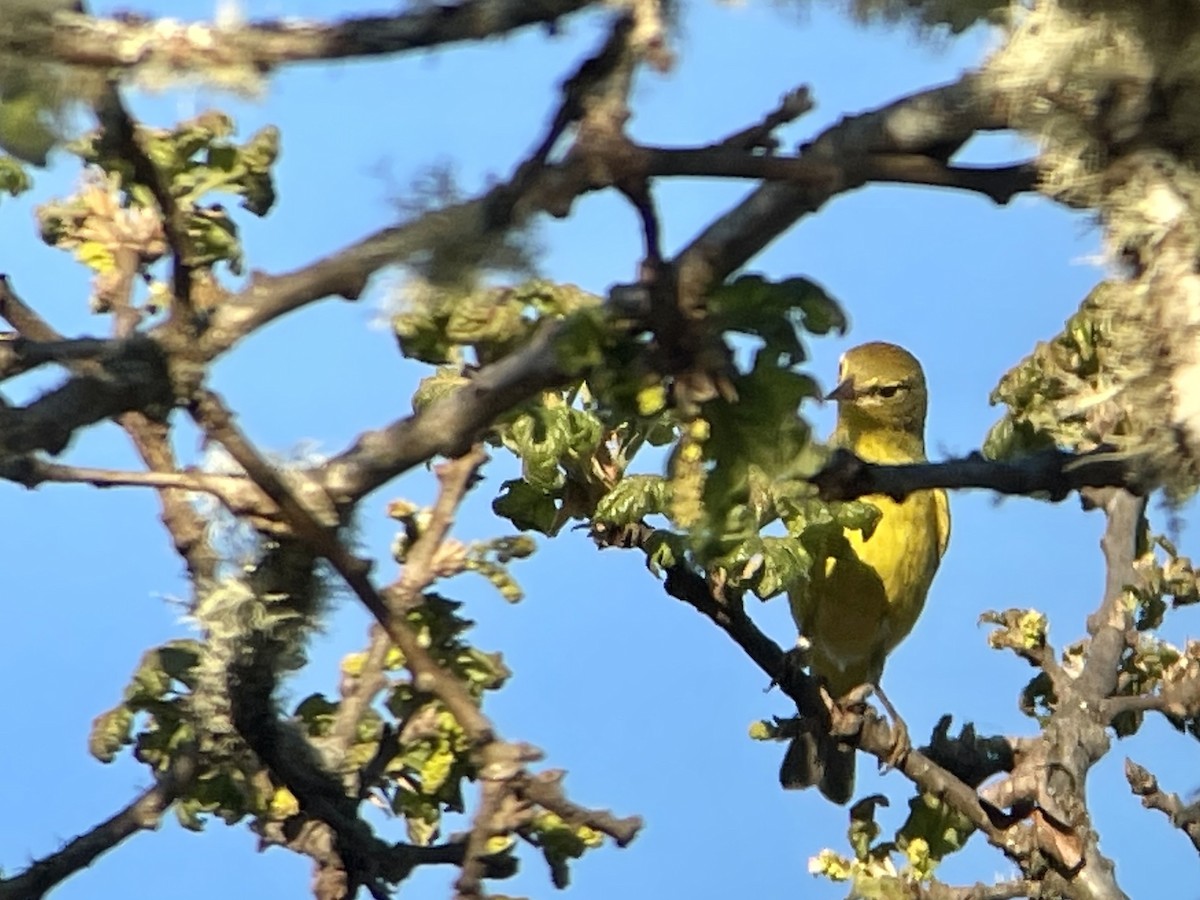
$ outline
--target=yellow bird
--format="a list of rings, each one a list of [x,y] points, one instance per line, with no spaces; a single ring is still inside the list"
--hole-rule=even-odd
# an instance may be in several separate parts
[[[832,554],[803,591],[788,594],[797,627],[811,645],[810,662],[813,674],[823,679],[834,700],[863,684],[878,686],[887,655],[908,635],[920,614],[950,534],[948,499],[944,490],[914,492],[901,503],[877,494],[862,498],[877,507],[882,515],[869,539],[856,530],[845,531],[846,543]],[[837,386],[827,397],[838,402],[838,417],[830,443],[851,450],[866,461],[884,463],[925,461],[924,428],[927,409],[926,379],[918,360],[901,346],[875,341],[850,349],[841,357]],[[780,782],[788,789],[816,785],[830,801],[844,805],[853,794],[855,770],[854,750],[829,735],[805,731],[793,740],[781,767]]]

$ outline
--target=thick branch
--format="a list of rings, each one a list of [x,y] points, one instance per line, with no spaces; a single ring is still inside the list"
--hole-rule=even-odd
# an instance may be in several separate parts
[[[25,406],[0,409],[0,454],[23,454],[41,450],[56,455],[64,450],[77,430],[133,410],[158,409],[165,412],[173,402],[169,383],[156,348],[144,341],[126,356],[132,367],[109,365],[102,377],[86,375],[77,376]]]
[[[1146,499],[1118,489],[1104,489],[1094,493],[1090,500],[1103,509],[1107,518],[1107,527],[1101,543],[1106,563],[1106,578],[1104,598],[1100,608],[1088,623],[1091,640],[1077,687],[1082,694],[1097,704],[1107,699],[1117,687],[1121,656],[1128,645],[1128,636],[1133,623],[1130,607],[1126,601],[1129,589],[1138,583],[1139,578],[1135,566]]]
[[[1084,499],[1105,512],[1107,523],[1102,545],[1107,567],[1105,592],[1099,609],[1089,620],[1090,637],[1081,673],[1071,682],[1055,686],[1059,695],[1044,730],[1044,746],[1025,761],[1037,790],[1036,799],[1043,818],[1058,832],[1070,835],[1070,842],[1078,856],[1079,865],[1066,881],[1068,896],[1082,900],[1107,900],[1126,897],[1116,880],[1114,863],[1101,852],[1087,803],[1086,786],[1090,768],[1110,750],[1103,705],[1117,686],[1121,660],[1132,625],[1130,608],[1127,599],[1129,586],[1136,583],[1136,562],[1146,499],[1117,488],[1088,489]]]
[[[921,885],[917,886],[914,896],[917,900],[1013,900],[1017,898],[1038,897],[1042,889],[1035,881],[1016,880],[988,884],[979,883],[969,886],[954,886],[933,882],[927,886]]]
[[[330,460],[314,474],[338,504],[351,503],[409,469],[437,455],[452,457],[465,452],[483,431],[502,414],[540,390],[559,385],[568,379],[555,350],[555,341],[564,328],[559,322],[546,323],[526,346],[475,373],[467,385],[411,415],[381,429],[362,434],[350,448]]]

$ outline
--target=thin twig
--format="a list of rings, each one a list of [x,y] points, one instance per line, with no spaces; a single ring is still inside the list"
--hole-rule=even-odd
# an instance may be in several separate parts
[[[494,729],[460,681],[441,667],[421,644],[417,636],[401,617],[392,615],[388,605],[369,579],[370,564],[350,553],[341,542],[335,531],[320,524],[234,423],[233,417],[216,394],[205,390],[198,393],[191,407],[193,418],[209,437],[222,445],[247,474],[279,507],[299,538],[321,557],[327,559],[401,651],[417,688],[435,694],[453,715],[473,743],[480,746],[495,739]]]
[[[1182,830],[1192,843],[1196,850],[1200,853],[1200,803],[1185,804],[1177,794],[1165,792],[1159,787],[1156,777],[1143,767],[1126,758],[1124,767],[1127,780],[1133,793],[1141,798],[1144,807],[1160,811],[1166,815],[1173,826]]]

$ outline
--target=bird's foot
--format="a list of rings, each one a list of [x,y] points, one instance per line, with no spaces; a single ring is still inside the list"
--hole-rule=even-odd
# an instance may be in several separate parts
[[[888,753],[881,763],[881,768],[885,771],[898,767],[904,760],[912,749],[912,745],[907,727],[897,711],[880,687],[876,685],[873,690],[892,721],[892,743]]]
[[[819,694],[829,715],[829,731],[836,736],[849,736],[857,733],[861,726],[866,706],[866,701],[872,691],[871,685],[860,685],[838,698],[833,698],[822,684]]]

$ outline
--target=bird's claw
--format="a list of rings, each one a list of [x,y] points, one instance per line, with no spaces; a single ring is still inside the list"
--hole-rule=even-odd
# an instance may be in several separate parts
[[[881,762],[881,769],[885,771],[899,767],[912,749],[912,745],[906,724],[887,697],[877,685],[873,690],[892,721],[892,743],[886,756]]]
[[[903,720],[897,717],[893,717],[893,740],[887,756],[882,762],[882,770],[886,771],[898,767],[904,760],[912,749],[912,745],[907,728]]]

